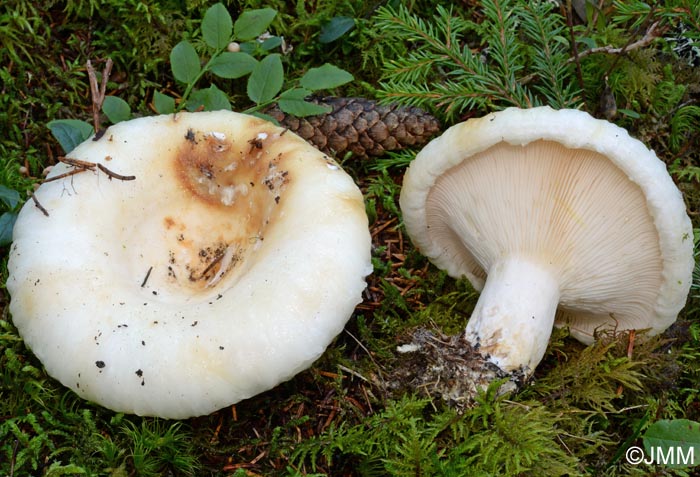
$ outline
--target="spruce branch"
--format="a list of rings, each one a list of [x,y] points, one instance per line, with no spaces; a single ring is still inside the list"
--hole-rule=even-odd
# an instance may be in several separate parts
[[[457,17],[453,16],[452,11],[438,5],[435,25],[415,16],[405,6],[400,5],[397,12],[383,7],[378,10],[378,21],[383,31],[408,43],[413,44],[416,48],[407,58],[390,63],[390,69],[394,65],[415,65],[417,59],[420,66],[420,58],[432,58],[433,62],[438,64],[451,63],[466,71],[471,71],[474,66],[469,54],[465,55],[460,46],[459,35],[468,29],[468,23]],[[410,70],[410,66],[403,70]],[[431,71],[425,71],[426,75]]]
[[[569,42],[565,37],[566,24],[561,16],[553,14],[551,5],[544,2],[532,2],[522,12],[521,17],[525,33],[532,42],[530,49],[534,68],[537,73],[533,75],[540,79],[533,88],[544,96],[548,104],[556,108],[565,108],[570,107],[578,100],[581,90],[576,88],[573,82],[565,81],[573,76],[570,65],[566,61],[569,49]]]
[[[407,106],[412,106],[424,108],[432,103],[441,99],[442,95],[440,92],[432,90],[428,84],[418,84],[411,82],[394,81],[390,84],[384,83],[380,83],[380,87],[385,89],[382,98],[388,102],[400,102]]]
[[[575,33],[573,23],[573,11],[572,0],[566,0],[566,4],[563,8],[563,13],[565,17],[573,54],[573,61],[575,64],[576,79],[578,83],[581,93],[582,101],[586,103],[585,85],[583,77],[583,71],[580,60],[577,43],[577,39]]]
[[[516,78],[517,73],[524,68],[523,59],[523,53],[524,45],[518,41],[513,32],[517,31],[520,22],[515,13],[511,0],[493,0],[484,4],[484,12],[487,19],[486,23],[494,27],[489,29],[486,37],[489,45],[489,53],[494,61],[495,74],[490,75],[495,85],[499,85],[498,91],[500,96],[511,101],[515,104],[522,107],[532,107],[527,95]]]
[[[510,106],[527,107],[544,103],[559,107],[574,105],[578,100],[578,90],[571,85],[572,68],[567,65],[568,43],[562,36],[565,27],[560,16],[551,14],[552,5],[538,1],[524,9],[522,0],[484,0],[482,4],[484,17],[480,24],[461,18],[455,10],[438,7],[434,18],[420,18],[403,6],[396,8],[380,7],[376,19],[378,29],[406,46],[407,53],[402,57],[385,64],[383,77],[378,94],[380,99],[423,108],[442,115],[447,121],[464,116],[466,110],[478,108],[497,109]],[[479,45],[467,44],[466,38],[475,34],[481,39]]]

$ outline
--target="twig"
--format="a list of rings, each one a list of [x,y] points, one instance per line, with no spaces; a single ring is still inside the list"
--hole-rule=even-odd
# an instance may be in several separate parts
[[[91,92],[94,129],[96,133],[100,130],[100,113],[105,97],[108,79],[113,65],[111,58],[108,58],[102,73],[102,78],[101,85],[98,86],[96,74],[93,66],[90,60],[87,61],[87,68]]]
[[[370,380],[365,377],[358,372],[353,370],[352,369],[342,365],[338,365],[339,369],[348,373],[356,377],[357,377],[365,382],[372,384]]]
[[[660,22],[657,21],[651,24],[641,40],[633,43],[632,40],[642,29],[647,27],[655,12],[656,7],[652,5],[649,11],[644,19],[633,35],[629,39],[627,43],[623,48],[622,53],[617,56],[609,67],[604,76],[608,78],[611,73],[624,53],[630,50],[633,45],[642,42],[647,38],[650,38],[646,44],[650,43],[657,37],[651,35]],[[638,46],[633,47],[637,48]]]
[[[102,164],[101,163],[97,163],[59,156],[58,159],[61,162],[71,166],[76,167],[76,169],[45,180],[44,182],[48,182],[73,175],[87,170],[94,171],[98,169],[107,175],[111,181],[112,178],[124,181],[136,180],[134,175],[125,176],[112,171]]]
[[[151,266],[148,270],[143,281],[142,280],[141,288],[144,288],[150,276],[153,269],[153,266]]]
[[[40,204],[38,200],[33,193],[31,196],[30,196],[35,204],[35,205],[47,218],[49,215],[49,214],[47,210]]]
[[[19,440],[15,439],[11,458],[10,463],[9,477],[13,477],[14,475],[14,469],[16,461],[17,454],[18,452]]]
[[[375,366],[377,370],[378,375],[383,385],[385,381],[380,367],[373,357],[369,350],[365,347],[361,341],[350,332],[346,328],[345,333],[347,334],[366,352],[368,356]]]
[[[631,329],[630,331],[629,329],[628,341],[627,354],[627,358],[631,360],[632,358],[634,347],[636,334],[636,330],[635,329]]]
[[[593,15],[587,31],[587,35],[591,33],[591,29],[593,26],[598,24],[598,19],[603,9],[605,0],[599,0],[597,7],[597,8],[594,9]]]
[[[647,46],[658,37],[655,33],[655,31],[659,24],[659,21],[655,21],[649,28],[643,37],[639,40],[628,44],[621,48],[616,48],[610,45],[602,47],[591,48],[582,52],[577,55],[578,59],[592,54],[603,53],[617,55],[621,55],[630,51]],[[576,56],[569,59],[568,62],[576,61]]]
[[[135,180],[136,177],[132,175],[128,176],[123,175],[116,173],[112,171],[102,164],[101,163],[97,163],[97,167],[103,172],[108,175],[110,180],[113,178],[120,180],[125,181]]]
[[[59,162],[62,162],[68,165],[76,167],[80,169],[87,170],[95,170],[96,164],[91,162],[66,157],[62,156],[58,157]]]
[[[216,264],[218,264],[224,257],[228,248],[223,251],[215,257],[208,265],[201,274],[199,278],[195,280],[200,280],[206,276]]]
[[[55,181],[64,178],[69,177],[76,174],[81,173],[89,169],[78,168],[59,175],[44,179],[42,183],[45,183]]]
[[[583,103],[586,104],[585,90],[585,86],[580,60],[581,55],[579,54],[577,44],[576,38],[573,26],[572,0],[567,0],[566,5],[565,17],[571,40],[571,45],[573,53],[573,57],[568,62],[575,61],[577,79],[581,93],[581,98]]]
[[[73,176],[86,171],[95,171],[98,169],[107,175],[110,180],[115,179],[123,181],[128,181],[135,180],[136,177],[132,175],[123,175],[112,171],[102,164],[61,156],[59,156],[57,161],[76,168],[63,173],[46,179],[41,183],[46,183]],[[41,205],[33,194],[31,195],[36,207],[40,209],[44,215],[48,217],[49,215],[48,211]]]
[[[77,168],[50,178],[44,179],[43,183],[55,181],[64,178],[72,176],[89,170],[94,171],[97,164],[89,162],[76,159],[59,156],[58,161]]]

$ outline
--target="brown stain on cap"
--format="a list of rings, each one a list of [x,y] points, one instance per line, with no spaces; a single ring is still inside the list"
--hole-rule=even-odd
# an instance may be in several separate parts
[[[245,261],[252,251],[252,244],[264,239],[266,229],[274,223],[284,202],[284,193],[293,177],[284,165],[289,154],[284,152],[284,148],[275,147],[273,152],[270,147],[276,142],[284,139],[275,128],[263,123],[259,126],[250,128],[249,138],[233,140],[222,132],[187,129],[173,157],[173,165],[177,179],[183,191],[204,206],[203,214],[211,211],[213,219],[221,223],[213,223],[208,237],[188,237],[171,217],[165,217],[163,224],[168,233],[173,235],[174,239],[169,241],[172,246],[172,256],[188,256],[187,263],[170,262],[173,272],[170,278],[187,287],[206,288]]]

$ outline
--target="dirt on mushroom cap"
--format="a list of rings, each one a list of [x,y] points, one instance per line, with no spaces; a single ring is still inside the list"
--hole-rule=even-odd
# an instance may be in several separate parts
[[[93,170],[44,184],[36,193],[50,214],[47,218],[31,204],[20,211],[9,266],[12,317],[25,341],[45,365],[48,372],[82,396],[117,411],[176,418],[205,414],[270,388],[310,365],[343,327],[362,297],[365,276],[371,272],[369,231],[361,193],[350,177],[332,160],[292,133],[256,118],[223,111],[214,113],[187,113],[138,119],[111,127],[101,139],[81,144],[70,156],[99,163],[108,159],[112,172],[135,175],[134,181],[120,182]],[[51,174],[62,174],[69,166],[58,165]]]

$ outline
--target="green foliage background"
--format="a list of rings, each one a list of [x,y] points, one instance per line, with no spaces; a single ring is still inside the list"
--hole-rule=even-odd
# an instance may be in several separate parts
[[[345,331],[310,370],[268,392],[212,415],[180,422],[120,415],[82,401],[50,378],[16,333],[6,308],[9,298],[3,288],[0,324],[0,476],[83,475],[109,476],[202,475],[268,476],[327,475],[457,476],[462,475],[689,475],[696,470],[626,464],[623,453],[630,444],[640,445],[646,428],[661,419],[700,419],[700,271],[679,322],[661,337],[644,340],[639,336],[629,356],[627,334],[611,335],[586,348],[556,330],[532,384],[516,396],[498,397],[490,390],[480,397],[480,406],[460,414],[422,395],[390,395],[381,387],[382,377],[401,359],[394,350],[415,326],[432,326],[453,334],[462,329],[477,295],[467,282],[449,279],[408,246],[399,266],[391,262],[388,243],[375,243],[373,284],[383,299],[377,307],[358,310]],[[500,108],[541,104],[580,108],[601,116],[612,97],[618,109],[614,120],[653,148],[666,164],[684,195],[697,233],[700,208],[700,72],[673,49],[680,37],[698,42],[700,35],[700,6],[694,1],[674,0],[658,5],[635,0],[593,2],[584,18],[567,19],[553,3],[524,0],[400,1],[317,0],[223,1],[234,19],[245,10],[269,7],[279,11],[269,28],[294,49],[280,55],[288,87],[312,68],[330,63],[354,73],[355,81],[334,92],[418,105],[432,112],[446,125]],[[98,68],[110,57],[115,65],[106,93],[127,102],[133,115],[153,114],[155,92],[180,99],[184,89],[173,77],[168,58],[174,46],[187,39],[200,55],[206,48],[199,33],[201,18],[212,3],[200,0],[74,0],[38,2],[7,0],[0,7],[0,183],[3,187],[0,212],[14,214],[62,150],[45,125],[56,118],[89,121],[92,115],[85,63],[90,58]],[[363,189],[372,226],[401,223],[398,199],[402,171],[416,151],[393,154],[371,163],[343,163]],[[244,81],[207,75],[201,81],[224,92],[237,110],[252,107]],[[620,54],[608,53],[640,42],[654,23],[658,34],[647,43]],[[414,284],[405,294],[395,285],[397,278]],[[7,275],[5,245],[0,268],[3,284]]]

